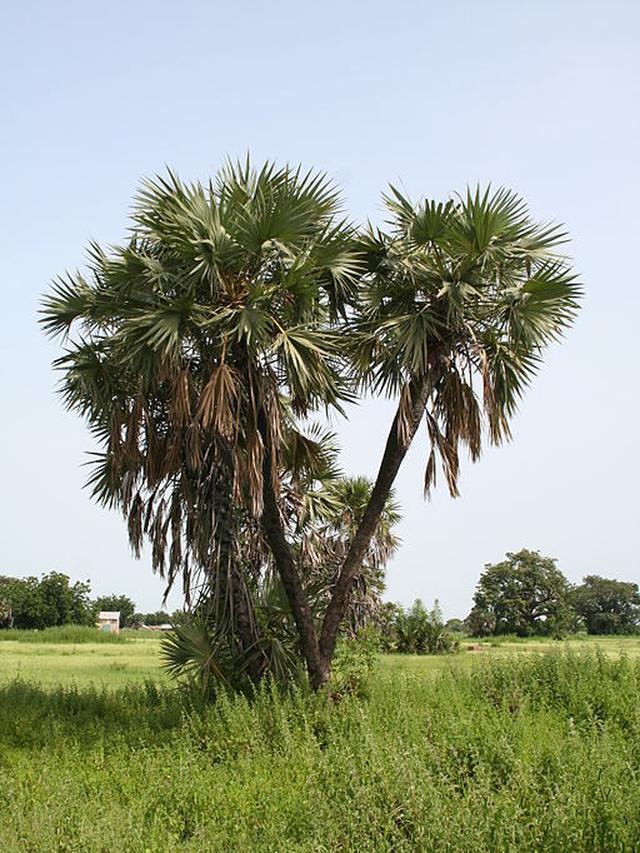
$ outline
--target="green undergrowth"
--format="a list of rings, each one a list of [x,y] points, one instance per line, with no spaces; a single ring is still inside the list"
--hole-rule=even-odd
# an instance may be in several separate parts
[[[267,686],[252,698],[222,695],[208,708],[176,689],[151,683],[112,690],[62,687],[50,690],[19,680],[0,687],[0,848],[4,851],[177,851],[573,851],[634,851],[640,834],[640,664],[623,656],[613,660],[602,654],[549,654],[478,660],[470,670],[450,665],[431,677],[386,669],[373,674],[365,699],[347,695],[338,702],[300,690],[284,695]]]
[[[37,643],[55,643],[64,644],[93,643],[122,644],[132,639],[132,634],[124,630],[118,634],[103,632],[92,626],[64,625],[37,630],[5,629],[0,630],[0,641],[13,641]],[[138,632],[134,632],[136,637]]]

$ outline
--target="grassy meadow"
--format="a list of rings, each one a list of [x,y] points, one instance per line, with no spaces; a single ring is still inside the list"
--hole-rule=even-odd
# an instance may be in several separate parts
[[[166,680],[161,668],[159,656],[160,640],[157,634],[148,634],[138,631],[124,631],[117,635],[102,634],[90,628],[75,628],[72,633],[67,629],[49,629],[40,632],[14,631],[0,632],[0,684],[18,678],[32,684],[49,687],[68,685],[79,687],[90,685],[114,689],[131,683],[140,684],[147,680],[162,682]]]
[[[91,634],[72,643],[13,638],[0,641],[0,850],[9,851],[415,851],[636,851],[640,834],[640,638],[555,642],[505,640],[448,658],[382,657],[364,696],[334,703],[301,690],[284,697],[266,687],[255,699],[223,696],[208,709],[176,690],[158,669],[158,637],[123,636],[119,642],[88,642]]]

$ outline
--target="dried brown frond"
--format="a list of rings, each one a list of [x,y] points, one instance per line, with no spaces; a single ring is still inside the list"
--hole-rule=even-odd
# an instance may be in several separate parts
[[[127,520],[129,539],[136,557],[140,556],[143,540],[143,521],[144,507],[142,499],[138,492],[132,501]]]
[[[197,412],[198,417],[205,428],[213,427],[220,435],[229,440],[233,440],[238,420],[238,406],[241,394],[237,371],[223,362],[212,369],[210,377],[202,392]]]
[[[186,429],[186,452],[188,464],[192,471],[197,471],[200,465],[202,449],[202,439],[200,426],[197,423],[191,422]]]
[[[191,390],[192,380],[189,368],[183,367],[174,378],[172,384],[171,405],[170,410],[172,423],[179,428],[184,425],[189,421],[191,414]]]
[[[251,511],[254,516],[258,516],[262,513],[263,490],[263,480],[264,446],[261,435],[257,430],[252,430],[247,437],[247,455],[246,488],[249,496]]]

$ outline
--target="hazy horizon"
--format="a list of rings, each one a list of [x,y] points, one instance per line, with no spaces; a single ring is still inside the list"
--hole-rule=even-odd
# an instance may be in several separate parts
[[[2,92],[5,199],[0,213],[4,242],[2,380],[0,531],[0,573],[20,576],[57,570],[92,583],[93,594],[127,593],[144,612],[159,609],[164,583],[151,573],[149,558],[132,559],[122,518],[94,505],[83,486],[89,437],[78,417],[63,411],[51,365],[61,346],[44,338],[37,324],[38,300],[56,274],[83,266],[88,240],[114,244],[125,237],[128,210],[140,179],[172,167],[185,179],[207,179],[231,155],[304,164],[327,172],[342,188],[348,215],[357,222],[382,218],[380,196],[389,181],[401,185],[410,196],[444,198],[475,183],[510,186],[527,200],[535,219],[564,221],[572,240],[568,249],[585,288],[584,307],[564,343],[551,347],[513,425],[513,442],[486,452],[478,465],[463,464],[460,499],[450,499],[440,479],[431,503],[421,497],[427,443],[424,430],[411,449],[395,485],[404,516],[400,529],[403,545],[388,569],[387,598],[403,602],[439,598],[446,616],[465,616],[483,564],[526,546],[553,557],[572,583],[591,573],[639,582],[640,569],[635,542],[639,464],[634,439],[640,414],[633,350],[640,297],[632,256],[638,233],[640,63],[637,56],[640,6],[632,2],[511,4],[502,2],[400,3],[251,4],[183,3],[48,4],[29,1],[3,10]],[[394,406],[376,399],[350,411],[349,421],[336,421],[346,472],[375,476]]]

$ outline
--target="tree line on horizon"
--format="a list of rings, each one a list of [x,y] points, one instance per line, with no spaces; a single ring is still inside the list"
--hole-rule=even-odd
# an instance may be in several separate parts
[[[364,629],[378,636],[381,648],[387,652],[440,653],[456,650],[456,636],[465,635],[479,637],[507,635],[560,637],[582,631],[594,635],[636,634],[640,632],[640,591],[636,583],[591,575],[585,576],[581,584],[571,584],[557,566],[555,559],[543,556],[537,551],[523,549],[518,552],[508,552],[502,562],[485,565],[474,594],[474,605],[466,619],[443,619],[438,599],[430,610],[417,598],[409,608],[383,599],[384,584],[378,573],[367,593],[367,607],[360,601],[352,614],[351,624],[344,626],[346,634],[357,637]],[[139,613],[133,600],[125,595],[115,594],[91,599],[89,581],[71,584],[69,577],[59,572],[51,572],[40,577],[17,578],[0,576],[0,627],[35,629],[71,624],[93,625],[100,610],[120,611],[122,627],[131,628],[183,622],[184,611]]]
[[[508,552],[503,560],[495,564],[486,564],[476,587],[471,611],[465,619],[453,618],[444,621],[437,598],[430,610],[419,597],[408,608],[397,603],[380,601],[370,624],[379,639],[383,651],[414,654],[445,653],[457,650],[461,637],[484,637],[514,635],[520,637],[539,636],[559,639],[568,635],[584,632],[591,635],[631,635],[640,633],[640,595],[638,584],[591,574],[584,577],[582,583],[571,584],[557,566],[555,559],[543,556],[537,551],[522,549],[518,552]]]
[[[560,636],[581,631],[591,634],[632,634],[640,631],[640,595],[637,583],[606,578],[593,574],[585,576],[580,584],[571,584],[557,566],[555,559],[543,556],[537,551],[522,549],[518,552],[508,552],[502,562],[485,565],[474,594],[473,607],[464,624],[468,633],[475,636],[514,634],[518,636]]]
[[[39,577],[31,576],[20,578],[0,575],[0,628],[10,628],[36,630],[66,625],[94,626],[99,611],[120,611],[120,627],[131,628],[164,624],[179,617],[179,610],[171,614],[164,611],[145,613],[138,612],[133,599],[121,594],[104,595],[91,599],[90,581],[78,581],[74,583],[64,573],[53,571]]]

